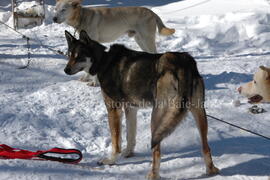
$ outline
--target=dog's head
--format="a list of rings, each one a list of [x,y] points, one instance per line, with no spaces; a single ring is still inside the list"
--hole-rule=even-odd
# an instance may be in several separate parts
[[[249,82],[238,88],[239,93],[249,98],[249,101],[252,103],[265,102],[270,102],[270,68],[269,68],[262,66],[261,65],[259,69],[254,75],[253,81]]]
[[[84,70],[84,71],[88,72],[92,75],[93,75],[97,74],[100,66],[101,60],[102,57],[105,52],[106,47],[93,40],[90,39],[86,32],[82,30],[80,33],[79,41],[74,37],[67,31],[65,31],[65,35],[68,43],[68,56],[69,60],[64,70],[66,74],[71,75],[72,75]]]
[[[78,11],[82,0],[56,0],[55,13],[54,18],[53,16],[53,21],[59,24],[71,19],[77,14],[75,13],[79,13]]]

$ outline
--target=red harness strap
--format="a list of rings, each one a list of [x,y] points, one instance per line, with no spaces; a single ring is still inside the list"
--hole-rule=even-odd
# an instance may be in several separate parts
[[[40,150],[35,152],[10,147],[4,144],[0,144],[0,159],[26,159],[43,160],[47,160],[56,161],[64,163],[70,163],[74,164],[79,163],[82,159],[82,154],[79,150],[75,149],[69,149],[53,148],[49,150],[43,151]],[[49,153],[57,154],[61,154],[62,156],[69,155],[78,155],[78,158],[66,158],[50,156],[47,154],[51,154]]]

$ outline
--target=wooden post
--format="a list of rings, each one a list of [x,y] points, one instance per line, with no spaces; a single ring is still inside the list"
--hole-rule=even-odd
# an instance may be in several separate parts
[[[16,9],[16,0],[12,0],[12,7],[13,21],[13,25],[14,29],[17,29],[16,22],[15,7]]]

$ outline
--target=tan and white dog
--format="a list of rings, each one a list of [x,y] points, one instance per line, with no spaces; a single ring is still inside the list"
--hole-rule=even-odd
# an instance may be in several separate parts
[[[91,39],[101,43],[107,42],[111,42],[115,40],[121,36],[127,33],[129,37],[133,37],[142,50],[151,53],[156,53],[156,46],[155,42],[156,30],[158,27],[158,32],[162,35],[166,36],[171,35],[175,32],[175,29],[171,29],[166,27],[162,21],[159,16],[149,9],[142,7],[116,7],[112,8],[102,7],[97,7],[93,8],[89,7],[82,7],[81,4],[82,0],[55,0],[57,1],[55,9],[55,15],[52,20],[57,23],[62,23],[64,22],[73,27],[79,32],[82,30],[86,31]]]
[[[238,88],[238,92],[243,95],[249,98],[249,102],[251,103],[270,102],[270,68],[262,66],[261,65],[259,69],[254,75],[253,81],[249,82]]]

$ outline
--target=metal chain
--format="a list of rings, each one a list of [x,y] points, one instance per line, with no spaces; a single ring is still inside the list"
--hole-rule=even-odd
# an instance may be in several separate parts
[[[31,61],[30,54],[31,56],[30,49],[30,41],[29,43],[30,39],[31,38],[24,36],[22,37],[25,38],[27,42],[27,49],[28,53],[27,51],[28,60],[26,65],[18,68],[19,69],[24,69],[29,67]]]
[[[0,23],[4,25],[15,32],[23,36],[21,37],[25,39],[26,39],[27,43],[28,59],[28,61],[26,65],[18,68],[19,69],[24,69],[28,67],[30,63],[31,60],[30,55],[31,55],[30,50],[30,42],[31,40],[35,42],[37,42],[38,40],[39,45],[58,54],[65,56],[66,56],[66,54],[59,50],[56,50],[47,46],[48,45],[44,45],[39,39],[33,39],[25,35],[13,28],[8,25],[2,21],[0,21]]]

